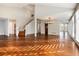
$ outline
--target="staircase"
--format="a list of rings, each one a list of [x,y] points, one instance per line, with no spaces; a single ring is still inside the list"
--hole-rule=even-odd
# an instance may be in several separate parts
[[[25,28],[27,24],[28,25],[33,19],[34,21],[34,16],[32,16],[28,19],[30,20],[26,23],[24,21],[23,25],[20,26],[19,29],[18,37],[25,37],[25,30],[26,32]]]
[[[19,37],[25,37],[25,34],[26,30],[25,29],[26,25],[27,25],[33,20],[34,20],[35,9],[35,5],[31,4],[33,5],[28,5],[28,6],[25,10],[29,12],[29,15],[27,12],[28,16],[27,19],[29,20],[24,20],[21,24],[18,29],[19,33],[18,34]]]

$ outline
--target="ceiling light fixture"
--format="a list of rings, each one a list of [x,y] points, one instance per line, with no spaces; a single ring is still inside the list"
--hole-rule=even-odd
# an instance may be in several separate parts
[[[46,21],[45,23],[51,24],[54,23],[53,20],[54,18],[49,16]]]

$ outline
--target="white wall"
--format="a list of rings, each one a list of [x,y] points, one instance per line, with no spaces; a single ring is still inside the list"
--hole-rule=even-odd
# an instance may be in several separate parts
[[[10,19],[8,20],[12,20],[15,19],[16,21],[16,33],[18,36],[19,27],[23,26],[23,25],[29,21],[31,20],[29,19],[31,14],[31,10],[30,12],[31,7],[26,8],[28,9],[22,8],[20,8],[16,7],[18,8],[14,7],[10,7],[0,6],[0,17]],[[26,7],[27,7],[27,6],[26,5]]]
[[[35,21],[34,20],[32,21],[27,25],[25,29],[26,29],[26,35],[30,34],[34,34],[35,32]]]
[[[48,25],[48,34],[51,35],[59,35],[59,27],[60,23],[56,22],[55,23],[49,24]],[[45,26],[44,22],[41,22],[41,33],[44,34],[45,34]]]
[[[58,23],[54,22],[56,23],[50,24],[48,26],[48,34],[55,35],[59,35],[59,23]]]
[[[0,35],[8,35],[8,21],[6,20],[0,20]]]
[[[4,21],[1,21],[0,19],[0,35],[4,35],[5,34],[4,27]]]
[[[8,30],[8,19],[6,19],[4,24],[5,26],[4,25],[5,29],[5,35],[9,35]]]

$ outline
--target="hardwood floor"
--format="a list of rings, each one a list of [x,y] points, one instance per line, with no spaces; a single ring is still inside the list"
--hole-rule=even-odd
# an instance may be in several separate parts
[[[28,36],[24,38],[25,37],[20,38],[12,37],[7,37],[9,38],[4,37],[3,39],[0,39],[0,56],[78,56],[79,54],[79,50],[75,44],[73,40],[71,40],[69,36],[68,37],[67,32],[64,36],[63,34],[63,33],[59,35],[61,36],[54,36],[56,35],[52,36],[53,35],[47,36],[47,37],[43,35],[39,36],[36,38],[33,36]]]

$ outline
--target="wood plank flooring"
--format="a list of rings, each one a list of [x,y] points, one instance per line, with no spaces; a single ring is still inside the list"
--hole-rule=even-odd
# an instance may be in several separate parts
[[[68,35],[67,35],[60,37],[62,36],[55,36],[49,35],[51,36],[45,37],[44,35],[40,35],[42,36],[38,36],[36,39],[34,36],[29,36],[20,38],[12,37],[5,38],[5,37],[2,39],[0,39],[0,56],[79,56],[79,50],[75,44],[73,40],[72,41]]]

